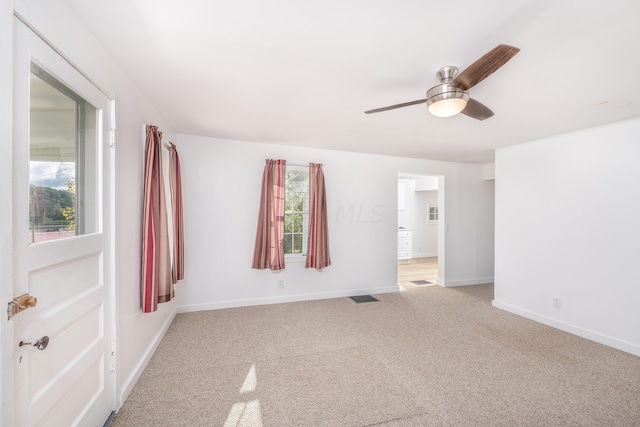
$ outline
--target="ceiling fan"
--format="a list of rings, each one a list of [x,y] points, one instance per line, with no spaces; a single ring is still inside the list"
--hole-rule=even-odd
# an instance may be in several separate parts
[[[520,51],[520,49],[512,46],[501,44],[496,47],[477,60],[458,75],[458,68],[454,66],[446,66],[440,69],[437,73],[441,83],[433,87],[426,92],[426,99],[422,99],[365,111],[366,114],[375,113],[418,104],[425,103],[432,114],[438,117],[448,117],[461,113],[478,120],[484,120],[494,115],[490,109],[481,103],[469,97],[468,90],[495,72]]]

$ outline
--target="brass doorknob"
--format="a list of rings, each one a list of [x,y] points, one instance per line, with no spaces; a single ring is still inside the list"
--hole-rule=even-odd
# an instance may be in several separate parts
[[[27,345],[35,347],[39,350],[45,350],[48,345],[49,341],[49,337],[45,335],[40,339],[33,343],[32,342],[28,342],[20,341],[19,345],[20,347],[27,346]]]

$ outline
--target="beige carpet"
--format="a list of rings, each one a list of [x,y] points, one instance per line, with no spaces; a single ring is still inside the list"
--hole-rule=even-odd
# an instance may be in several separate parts
[[[380,302],[356,304],[348,298],[221,310],[178,315],[150,363],[116,417],[113,426],[339,426],[640,426],[640,358],[630,355],[527,320],[492,307],[493,285],[446,289],[436,286],[412,289],[400,293],[376,295]]]

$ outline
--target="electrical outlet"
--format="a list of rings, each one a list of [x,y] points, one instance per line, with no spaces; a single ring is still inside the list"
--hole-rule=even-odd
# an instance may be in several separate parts
[[[284,280],[279,280],[278,283],[278,287],[279,289],[283,289],[285,287],[285,283]]]
[[[553,307],[557,309],[561,309],[561,299],[557,297],[553,297]]]

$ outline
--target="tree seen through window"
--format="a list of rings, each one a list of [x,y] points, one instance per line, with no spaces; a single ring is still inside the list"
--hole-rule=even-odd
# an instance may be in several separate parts
[[[287,166],[285,181],[285,223],[284,246],[285,254],[295,254],[304,255],[306,252],[308,223],[309,190],[308,171],[306,168]]]

